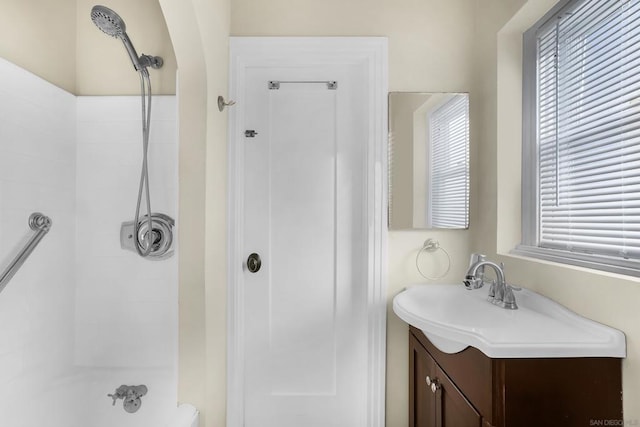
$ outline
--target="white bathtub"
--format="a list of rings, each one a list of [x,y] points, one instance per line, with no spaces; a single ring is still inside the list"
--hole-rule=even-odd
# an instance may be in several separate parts
[[[178,322],[178,279],[177,256],[160,262],[149,262],[119,249],[119,223],[131,217],[140,166],[135,156],[140,146],[140,97],[77,97],[0,58],[0,154],[0,197],[3,208],[0,223],[0,269],[10,261],[26,238],[32,235],[26,223],[30,213],[37,209],[52,217],[53,228],[0,296],[0,427],[193,427],[193,421],[166,426],[174,415],[190,411],[176,408],[177,394]],[[150,179],[155,208],[176,217],[178,204],[177,113],[175,96],[154,97],[153,128],[149,154],[157,172]],[[124,384],[149,387],[138,412],[131,414],[124,411],[121,400],[114,405],[108,395]],[[100,223],[101,238],[85,239],[86,227],[93,233]]]
[[[181,404],[177,409],[174,415],[166,426],[167,427],[199,427],[199,413],[195,407],[189,404]]]
[[[176,408],[177,394],[177,385],[172,371],[159,369],[76,369],[74,373],[55,378],[43,379],[41,374],[34,371],[24,374],[18,382],[0,383],[0,427],[31,427],[38,426],[63,427],[199,427],[199,414],[194,406],[185,403]],[[123,409],[122,400],[117,400],[115,407],[107,394],[112,392],[122,384],[144,384],[148,386],[149,391],[142,399],[142,405],[137,413],[130,414]],[[23,396],[30,396],[25,404]],[[29,409],[25,410],[25,405],[29,405]]]

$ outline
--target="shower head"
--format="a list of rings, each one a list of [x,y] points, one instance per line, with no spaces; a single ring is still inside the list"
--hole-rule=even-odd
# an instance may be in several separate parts
[[[91,8],[91,19],[102,32],[112,37],[122,37],[127,31],[127,27],[121,17],[108,7],[98,5]]]
[[[126,32],[126,26],[123,19],[114,11],[104,6],[96,5],[91,9],[91,19],[98,28],[106,34],[115,38],[121,39],[128,53],[136,71],[140,71],[149,66],[153,68],[159,68],[163,65],[163,61],[161,57],[157,57],[146,55],[138,56],[138,55]]]

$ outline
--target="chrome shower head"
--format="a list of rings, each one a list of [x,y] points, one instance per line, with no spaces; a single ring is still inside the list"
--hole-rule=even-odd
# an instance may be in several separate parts
[[[114,11],[104,6],[96,5],[91,9],[91,19],[98,28],[106,34],[115,38],[121,39],[128,53],[136,71],[140,71],[145,69],[150,66],[156,69],[162,67],[163,61],[161,57],[146,55],[138,56],[138,55],[126,32],[126,26],[123,19]]]
[[[106,34],[113,37],[121,37],[126,34],[126,26],[122,18],[114,11],[104,6],[96,5],[91,9],[91,19],[98,28]]]

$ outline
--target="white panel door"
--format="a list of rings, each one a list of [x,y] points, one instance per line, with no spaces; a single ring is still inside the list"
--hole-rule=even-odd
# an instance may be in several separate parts
[[[246,427],[356,427],[366,425],[367,369],[367,262],[366,161],[367,131],[364,127],[367,104],[365,88],[358,81],[359,67],[355,65],[306,68],[249,68],[245,75],[244,129],[256,131],[255,137],[243,137],[243,153],[242,244],[245,260],[252,253],[260,254],[262,265],[258,272],[249,272],[246,261],[241,267],[244,280],[243,306],[244,344],[244,418]],[[269,81],[279,81],[279,89],[269,88]],[[326,81],[337,81],[337,89],[330,88]]]

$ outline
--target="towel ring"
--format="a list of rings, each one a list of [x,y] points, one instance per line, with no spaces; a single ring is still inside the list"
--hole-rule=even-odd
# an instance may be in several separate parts
[[[426,279],[431,280],[436,280],[444,278],[449,272],[451,267],[451,260],[450,256],[446,250],[440,246],[439,241],[429,238],[424,243],[422,248],[417,253],[415,261],[416,267],[420,275]],[[434,252],[438,250],[443,251],[447,258],[447,266],[446,270],[442,275],[433,277],[426,275],[421,269],[419,265],[419,261],[421,253],[430,252]]]

